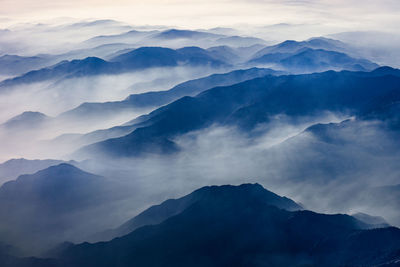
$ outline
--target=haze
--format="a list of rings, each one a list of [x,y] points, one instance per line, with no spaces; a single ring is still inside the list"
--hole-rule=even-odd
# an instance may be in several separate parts
[[[398,26],[400,22],[400,2],[395,0],[367,1],[352,0],[348,1],[340,0],[302,0],[298,1],[288,0],[283,1],[261,0],[229,0],[205,1],[193,0],[189,1],[175,0],[161,0],[139,1],[118,0],[114,1],[96,0],[85,0],[57,1],[43,0],[39,1],[21,0],[0,0],[0,24],[4,25],[22,22],[44,22],[58,17],[70,18],[72,13],[75,19],[84,18],[102,19],[106,18],[120,20],[136,25],[155,25],[178,26],[184,28],[204,28],[253,25],[270,25],[285,23],[302,26],[302,34],[309,36],[311,29],[314,34],[327,34],[341,31],[358,30],[374,30],[394,32],[398,32]]]

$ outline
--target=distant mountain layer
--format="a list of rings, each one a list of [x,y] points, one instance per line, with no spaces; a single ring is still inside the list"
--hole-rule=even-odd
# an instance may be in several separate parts
[[[276,67],[283,68],[289,71],[298,73],[324,71],[329,70],[340,70],[367,71],[375,69],[378,65],[368,60],[359,58],[357,50],[346,44],[337,40],[320,37],[311,39],[304,41],[299,41],[288,40],[273,46],[268,46],[256,52],[249,61],[249,64],[266,65],[272,65]]]
[[[267,75],[267,74],[276,75],[283,74],[281,72],[268,69],[250,68],[252,69],[238,70],[222,74],[215,74],[201,78],[187,81],[177,85],[170,89],[165,91],[156,91],[130,95],[125,100],[100,103],[84,103],[73,109],[65,112],[56,117],[51,119],[49,125],[56,123],[60,125],[73,125],[86,124],[88,119],[92,122],[101,122],[109,119],[111,120],[119,115],[131,112],[145,112],[151,108],[152,109],[169,103],[183,96],[194,96],[203,91],[216,86],[223,86],[230,85],[250,79]],[[66,134],[58,137],[51,141],[56,145],[62,143],[72,143],[78,146],[85,145],[111,138],[123,136],[129,133],[136,128],[135,124],[139,121],[145,120],[145,117],[141,117],[136,120],[127,122],[122,126],[118,126],[108,129],[98,130],[85,134]],[[25,126],[31,129],[31,123],[26,122]]]
[[[31,71],[50,67],[55,64],[66,60],[81,59],[89,57],[108,57],[112,54],[123,49],[127,49],[132,50],[133,46],[129,44],[119,43],[111,43],[85,49],[76,49],[68,51],[64,53],[58,54],[40,54],[35,56],[27,57],[29,56],[8,55],[4,55],[0,57],[0,74],[14,76],[19,76]]]
[[[0,88],[10,86],[14,86],[19,84],[43,81],[52,79],[69,78],[73,78],[91,75],[108,74],[116,74],[140,69],[144,69],[152,67],[171,67],[181,65],[203,66],[218,67],[225,66],[226,64],[213,56],[212,52],[196,47],[188,47],[175,50],[173,49],[158,47],[142,47],[115,57],[108,61],[95,57],[88,57],[81,60],[63,61],[53,66],[29,72],[15,78],[5,80],[0,83]]]
[[[83,49],[74,50],[60,55],[45,55],[29,58],[23,58],[16,56],[5,56],[3,60],[5,64],[10,61],[11,65],[16,67],[26,65],[26,69],[30,70],[39,67],[48,66],[48,67],[28,72],[19,76],[5,80],[0,83],[0,88],[26,83],[38,82],[53,79],[69,78],[105,74],[117,74],[125,72],[155,67],[192,66],[226,67],[233,65],[250,68],[259,65],[273,65],[294,72],[312,72],[328,70],[371,70],[378,67],[378,65],[365,59],[360,59],[354,51],[348,45],[336,40],[324,38],[314,38],[303,42],[288,41],[272,46],[262,47],[263,40],[255,38],[235,36],[227,36],[204,32],[173,29],[161,32],[141,32],[133,30],[116,36],[100,36],[86,41],[97,45],[93,50]],[[156,43],[160,40],[183,39],[204,39],[211,38],[214,45],[208,49],[192,46],[175,49],[163,47],[155,47],[143,46]],[[142,47],[130,51],[129,44],[123,42],[130,38],[150,38],[151,42],[142,44]],[[84,54],[91,56],[70,61],[64,60],[53,66],[48,65],[58,59],[82,58]],[[108,62],[94,55],[107,55]],[[119,52],[118,48],[125,48]],[[238,46],[240,42],[244,43]]]
[[[118,73],[118,67],[114,64],[109,63],[99,58],[93,57],[89,57],[82,60],[63,61],[53,66],[37,70],[35,70],[14,78],[5,80],[0,83],[0,88],[22,84],[37,82],[54,79],[59,79],[64,77],[71,78],[76,77],[80,77],[86,75],[93,75],[107,73]]]
[[[103,35],[92,38],[84,42],[83,45],[97,45],[117,43],[123,42],[138,46],[142,46],[151,45],[155,43],[159,43],[163,45],[173,44],[175,47],[177,43],[182,43],[188,45],[201,44],[205,47],[209,47],[215,45],[230,45],[236,47],[247,46],[257,44],[264,44],[266,41],[259,38],[238,36],[237,35],[233,36],[216,33],[209,31],[199,31],[175,29],[168,29],[163,31],[156,30],[144,31],[132,30],[120,34],[108,35]]]
[[[335,51],[330,51],[322,49],[318,49],[304,48],[292,53],[283,53],[281,52],[266,54],[250,61],[254,63],[265,64],[274,64],[290,71],[301,72],[311,72],[329,70],[331,69],[336,70],[340,70],[344,69],[346,70],[361,71],[372,70],[380,66],[366,59],[358,59],[351,57],[344,53]]]
[[[12,159],[0,164],[0,183],[8,180],[12,180],[23,174],[30,174],[49,167],[54,165],[58,165],[64,162],[60,160],[53,160],[49,159],[45,160],[29,160],[21,158],[19,159]]]
[[[359,116],[372,113],[383,106],[400,100],[400,77],[391,74],[385,75],[386,71],[393,72],[389,69],[378,69],[370,73],[360,72],[336,72],[332,71],[308,75],[268,76],[247,81],[230,86],[213,88],[193,97],[184,97],[154,111],[149,114],[145,118],[132,133],[122,137],[103,141],[84,148],[79,152],[86,154],[100,154],[112,156],[135,156],[144,152],[148,153],[169,152],[178,151],[169,138],[216,124],[233,125],[250,132],[257,124],[268,122],[273,115],[283,114],[293,118],[297,117],[315,115],[325,111],[344,113]]]
[[[40,49],[42,53],[31,56],[22,56],[17,53],[26,53],[30,54],[35,51],[27,52],[21,45],[18,41],[9,42],[5,42],[5,46],[0,57],[0,74],[7,76],[21,75],[30,71],[45,68],[64,60],[82,59],[88,57],[99,57],[105,59],[109,59],[116,55],[120,54],[128,49],[151,46],[173,47],[198,46],[202,47],[223,46],[231,46],[235,48],[239,48],[256,45],[262,45],[266,42],[262,39],[250,37],[234,36],[213,33],[210,31],[199,31],[170,29],[162,31],[158,30],[133,30],[132,27],[115,22],[113,23],[108,23],[101,21],[94,22],[69,24],[65,24],[56,26],[42,25],[37,25],[32,27],[32,31],[47,29],[45,34],[52,32],[63,32],[68,35],[78,32],[81,28],[85,31],[89,30],[101,34],[80,43],[76,43],[60,54],[43,54],[44,50]],[[15,38],[15,34],[19,35],[22,32],[6,30],[2,30],[4,40],[9,39],[11,40]],[[119,34],[110,34],[117,32]],[[235,57],[239,56],[235,53]]]
[[[154,38],[176,39],[183,38],[189,38],[193,39],[204,38],[213,38],[211,37],[218,38],[223,37],[223,35],[217,35],[217,34],[200,31],[187,30],[169,29],[157,34]]]
[[[142,47],[118,56],[110,60],[113,62],[118,62],[128,69],[139,69],[153,67],[176,66],[180,64],[197,65],[223,66],[224,62],[218,60],[208,51],[198,47],[187,47],[174,50],[173,49],[157,47]]]
[[[84,103],[76,108],[61,114],[59,118],[71,118],[79,120],[81,118],[92,118],[99,117],[103,118],[109,115],[113,115],[120,112],[152,107],[158,107],[169,103],[184,96],[193,96],[205,90],[213,87],[230,85],[247,80],[264,76],[268,74],[279,74],[283,73],[269,69],[250,68],[252,69],[238,70],[223,74],[215,74],[205,77],[193,80],[187,81],[177,85],[170,89],[165,91],[155,91],[138,94],[132,94],[122,101],[118,101],[101,103]]]
[[[43,68],[50,60],[46,57],[35,56],[31,57],[26,57],[15,55],[4,55],[0,57],[0,74],[15,75],[19,75],[27,72],[33,69]]]
[[[348,45],[340,41],[328,38],[318,37],[320,38],[312,38],[308,40],[304,41],[300,41],[288,40],[281,43],[263,48],[253,55],[253,59],[259,58],[265,55],[272,54],[293,54],[305,49],[321,49],[329,51],[346,52],[349,50]]]
[[[39,112],[26,111],[8,120],[4,123],[0,125],[0,129],[2,128],[6,130],[12,130],[17,131],[26,127],[29,125],[30,128],[34,128],[42,126],[42,125],[50,120],[50,118],[44,114]]]
[[[297,209],[296,204],[288,199],[282,198],[264,189],[258,184],[248,184],[235,187],[230,186],[212,187],[205,187],[181,199],[168,201],[149,209],[146,213],[162,216],[170,214],[169,218],[158,224],[143,226],[124,236],[110,241],[92,244],[86,243],[68,246],[58,251],[53,260],[37,260],[45,266],[210,266],[375,266],[394,263],[400,259],[400,229],[392,227],[368,230],[369,225],[348,215],[326,215],[304,210],[298,211],[291,211],[279,208],[281,204]],[[185,198],[190,200],[197,193],[197,200],[178,209],[170,210],[171,207],[177,207]]]

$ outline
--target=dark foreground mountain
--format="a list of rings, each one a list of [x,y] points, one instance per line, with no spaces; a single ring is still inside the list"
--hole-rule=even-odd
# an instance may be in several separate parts
[[[178,199],[171,199],[164,202],[159,205],[153,206],[120,226],[120,227],[93,236],[94,239],[106,240],[125,235],[142,226],[158,224],[170,217],[178,214],[193,204],[203,200],[212,201],[221,198],[229,199],[240,198],[247,198],[247,200],[254,199],[276,207],[292,211],[302,209],[302,207],[293,201],[285,197],[281,197],[263,188],[259,185],[245,184],[237,187],[233,186],[224,186],[218,187],[214,186],[210,187],[204,187],[195,191],[190,194]]]
[[[94,219],[106,209],[110,209],[109,205],[123,195],[123,187],[107,178],[88,173],[66,163],[62,163],[37,172],[33,174],[19,176],[16,180],[7,182],[0,187],[0,239],[5,242],[16,246],[29,252],[37,252],[45,247],[67,240],[72,240],[91,231],[97,232],[101,229],[103,223]],[[82,220],[78,224],[77,220]],[[93,229],[99,227],[97,231]]]
[[[142,154],[143,145],[136,142],[146,140],[150,145],[153,140],[157,141],[152,148],[148,145],[144,146],[146,154],[155,148],[154,153],[161,151],[173,152],[173,138],[179,135],[208,127],[214,124],[236,126],[245,131],[250,131],[260,124],[267,123],[276,115],[284,115],[291,118],[300,118],[304,116],[315,116],[324,112],[328,112],[358,116],[365,116],[374,112],[382,107],[400,100],[400,77],[394,75],[385,68],[384,70],[378,69],[372,72],[351,72],[347,71],[337,72],[330,71],[322,73],[303,75],[266,76],[229,86],[212,88],[194,97],[183,97],[150,113],[138,124],[138,128],[128,135],[119,138],[109,139],[84,148],[79,152],[85,156],[95,155],[118,156],[134,156]],[[157,144],[164,145],[157,148]]]
[[[369,225],[350,216],[341,214],[326,215],[304,210],[290,211],[278,207],[282,206],[297,209],[297,205],[288,199],[280,197],[264,189],[259,184],[247,184],[236,187],[228,186],[202,188],[176,202],[197,194],[202,197],[173,214],[169,210],[170,205],[163,204],[150,208],[147,212],[154,211],[159,214],[171,214],[169,218],[158,224],[143,226],[124,236],[111,241],[92,244],[86,243],[67,246],[58,250],[57,256],[50,260],[29,259],[42,262],[42,266],[210,266],[373,266],[395,264],[400,258],[400,230],[394,227],[371,229]]]

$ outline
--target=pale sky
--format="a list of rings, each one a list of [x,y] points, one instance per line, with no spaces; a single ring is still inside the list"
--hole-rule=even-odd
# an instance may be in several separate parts
[[[379,30],[397,32],[400,24],[400,0],[283,0],[279,1],[269,0],[138,0],[38,0],[0,0],[0,22],[12,21],[23,22],[28,22],[42,21],[58,17],[87,18],[95,19],[99,18],[115,19],[138,25],[168,25],[179,26],[183,28],[207,28],[221,26],[234,26],[240,24],[259,25],[269,25],[279,23],[308,24],[317,24],[329,27],[347,30]]]

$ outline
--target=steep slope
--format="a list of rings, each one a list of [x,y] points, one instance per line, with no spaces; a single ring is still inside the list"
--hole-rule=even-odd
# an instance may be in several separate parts
[[[68,247],[59,256],[59,262],[61,266],[173,266],[324,266],[372,266],[385,263],[399,259],[400,237],[400,230],[396,228],[389,228],[370,230],[363,230],[367,225],[350,216],[344,215],[327,215],[306,211],[289,211],[278,208],[263,200],[263,194],[253,195],[254,186],[246,186],[241,195],[226,194],[225,187],[213,188],[213,197],[207,197],[192,204],[178,214],[157,225],[141,227],[129,234],[111,241],[92,244],[86,243]]]

